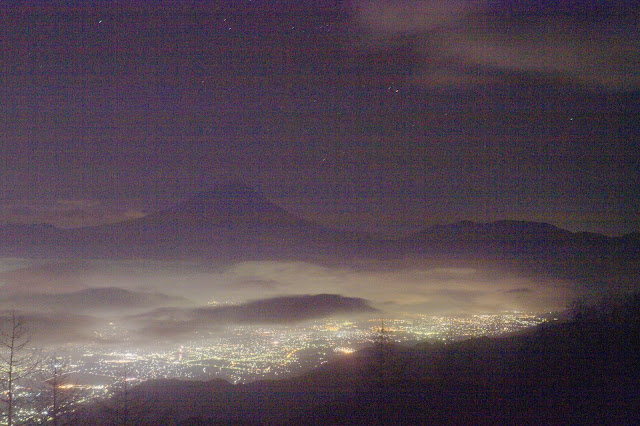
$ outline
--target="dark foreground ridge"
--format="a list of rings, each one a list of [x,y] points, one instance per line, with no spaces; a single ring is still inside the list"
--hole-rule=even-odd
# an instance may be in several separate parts
[[[222,380],[204,382],[171,380],[150,381],[130,390],[126,397],[116,395],[110,403],[87,409],[74,419],[75,424],[114,424],[125,415],[128,424],[150,425],[261,424],[534,424],[637,424],[640,414],[640,294],[620,299],[609,299],[596,307],[576,306],[572,320],[542,325],[518,335],[498,338],[476,338],[456,343],[425,343],[409,348],[387,343],[382,339],[372,347],[302,376],[290,379],[234,385]]]

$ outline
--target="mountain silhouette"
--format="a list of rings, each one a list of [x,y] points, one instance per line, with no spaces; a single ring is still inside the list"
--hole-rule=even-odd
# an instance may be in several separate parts
[[[160,225],[171,223],[175,225],[203,227],[220,226],[279,226],[283,227],[300,226],[312,226],[312,224],[294,216],[270,201],[261,193],[236,181],[220,185],[211,191],[201,192],[181,203],[164,211],[153,213],[136,221],[140,223]]]
[[[107,238],[116,238],[131,246],[136,247],[143,253],[224,259],[228,260],[265,259],[309,259],[330,255],[340,246],[359,239],[356,234],[328,229],[292,214],[270,201],[261,193],[239,183],[221,184],[210,191],[199,193],[169,209],[151,214],[128,222],[101,227],[99,231]]]
[[[449,225],[437,225],[415,233],[404,239],[408,241],[432,241],[485,242],[515,242],[548,241],[565,241],[573,238],[575,234],[546,223],[506,220],[487,223],[477,223],[469,221],[463,221]]]
[[[478,223],[466,221],[445,225],[433,226],[400,239],[395,250],[413,258],[422,259],[430,258],[443,262],[453,262],[459,265],[480,266],[510,270],[520,274],[531,275],[546,279],[551,277],[564,280],[576,281],[581,286],[611,290],[635,287],[640,277],[638,262],[640,258],[640,240],[633,234],[616,237],[584,232],[574,233],[546,223],[505,220],[487,223]]]
[[[639,278],[640,240],[638,232],[619,237],[609,237],[592,233],[574,233],[545,223],[507,220],[485,223],[465,221],[446,225],[436,225],[396,240],[377,240],[367,235],[330,229],[295,215],[272,202],[260,192],[238,182],[220,183],[209,191],[199,193],[170,208],[136,219],[107,225],[72,229],[60,229],[47,225],[12,225],[0,227],[1,249],[4,255],[25,256],[120,259],[125,258],[186,259],[225,263],[244,260],[301,260],[320,263],[350,263],[363,260],[383,265],[396,261],[427,261],[436,264],[450,263],[474,267],[481,265],[525,273],[579,281],[587,285],[602,286],[612,282],[618,287],[633,285]]]
[[[107,225],[70,229],[60,229],[47,225],[13,225],[0,227],[4,253],[15,255],[62,256],[86,258],[120,258],[143,257],[170,259],[217,259],[224,261],[277,258],[282,259],[316,259],[332,255],[343,245],[356,247],[353,242],[360,242],[367,239],[354,233],[329,229],[291,214],[266,198],[262,193],[238,182],[222,183],[207,192],[201,192],[170,208],[135,219]]]

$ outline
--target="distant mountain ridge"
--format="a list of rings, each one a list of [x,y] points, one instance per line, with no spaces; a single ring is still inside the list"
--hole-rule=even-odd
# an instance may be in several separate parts
[[[552,239],[560,241],[575,238],[576,234],[547,223],[509,220],[502,220],[488,223],[478,223],[470,221],[463,221],[447,225],[437,225],[412,234],[404,239],[408,241],[421,241],[458,239],[482,241],[484,240],[521,241]]]
[[[60,229],[47,225],[12,225],[0,227],[1,251],[6,254],[15,255],[57,256],[103,258],[122,258],[141,257],[179,259],[189,258],[233,260],[275,258],[313,258],[317,256],[330,256],[346,245],[352,248],[369,237],[352,232],[333,230],[294,215],[268,200],[263,194],[239,183],[231,182],[219,186],[210,191],[200,193],[166,210],[155,212],[143,217],[118,223],[84,228]]]
[[[290,226],[311,225],[311,223],[295,216],[270,201],[261,193],[243,184],[232,182],[220,186],[210,191],[200,192],[180,203],[164,211],[153,213],[137,220],[141,223],[149,223],[171,221],[185,225],[196,225],[213,226],[238,224],[242,223],[257,226],[271,225]]]
[[[90,258],[142,258],[218,260],[222,262],[245,260],[303,260],[315,262],[332,261],[346,262],[360,258],[384,261],[408,257],[435,256],[448,259],[449,255],[472,257],[483,256],[521,264],[548,265],[563,259],[579,259],[585,255],[591,265],[616,256],[626,259],[640,258],[640,239],[637,232],[618,238],[589,233],[574,233],[546,223],[508,220],[484,223],[466,221],[445,225],[436,225],[396,240],[377,240],[367,235],[331,229],[294,215],[271,201],[260,192],[238,182],[229,182],[217,186],[210,191],[199,193],[172,207],[143,217],[114,224],[74,229],[59,229],[49,225],[14,225],[0,226],[0,250],[3,255]]]

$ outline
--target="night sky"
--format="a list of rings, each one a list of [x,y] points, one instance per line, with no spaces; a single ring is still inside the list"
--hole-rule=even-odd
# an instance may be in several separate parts
[[[0,218],[2,222],[51,223],[64,227],[96,224],[142,216],[227,180],[241,180],[293,212],[328,225],[387,234],[466,219],[480,221],[507,219],[546,221],[573,231],[593,231],[613,235],[640,230],[640,7],[636,1],[360,1],[257,0],[251,1],[146,1],[10,1],[0,6]]]

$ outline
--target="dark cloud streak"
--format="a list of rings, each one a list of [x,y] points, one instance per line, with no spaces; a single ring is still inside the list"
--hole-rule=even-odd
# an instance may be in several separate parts
[[[517,2],[497,1],[464,2],[455,0],[441,1],[363,1],[359,3],[359,16],[362,21],[380,40],[380,47],[387,49],[393,38],[410,35],[416,38],[414,45],[423,55],[422,75],[418,81],[435,85],[477,84],[483,74],[486,83],[498,83],[494,69],[513,73],[527,73],[554,81],[566,80],[616,91],[638,90],[640,86],[640,72],[637,66],[640,62],[640,26],[632,17],[637,14],[637,7],[627,2],[614,1],[577,3],[569,2],[556,3],[531,1]],[[445,78],[438,68],[439,62],[447,73]]]

